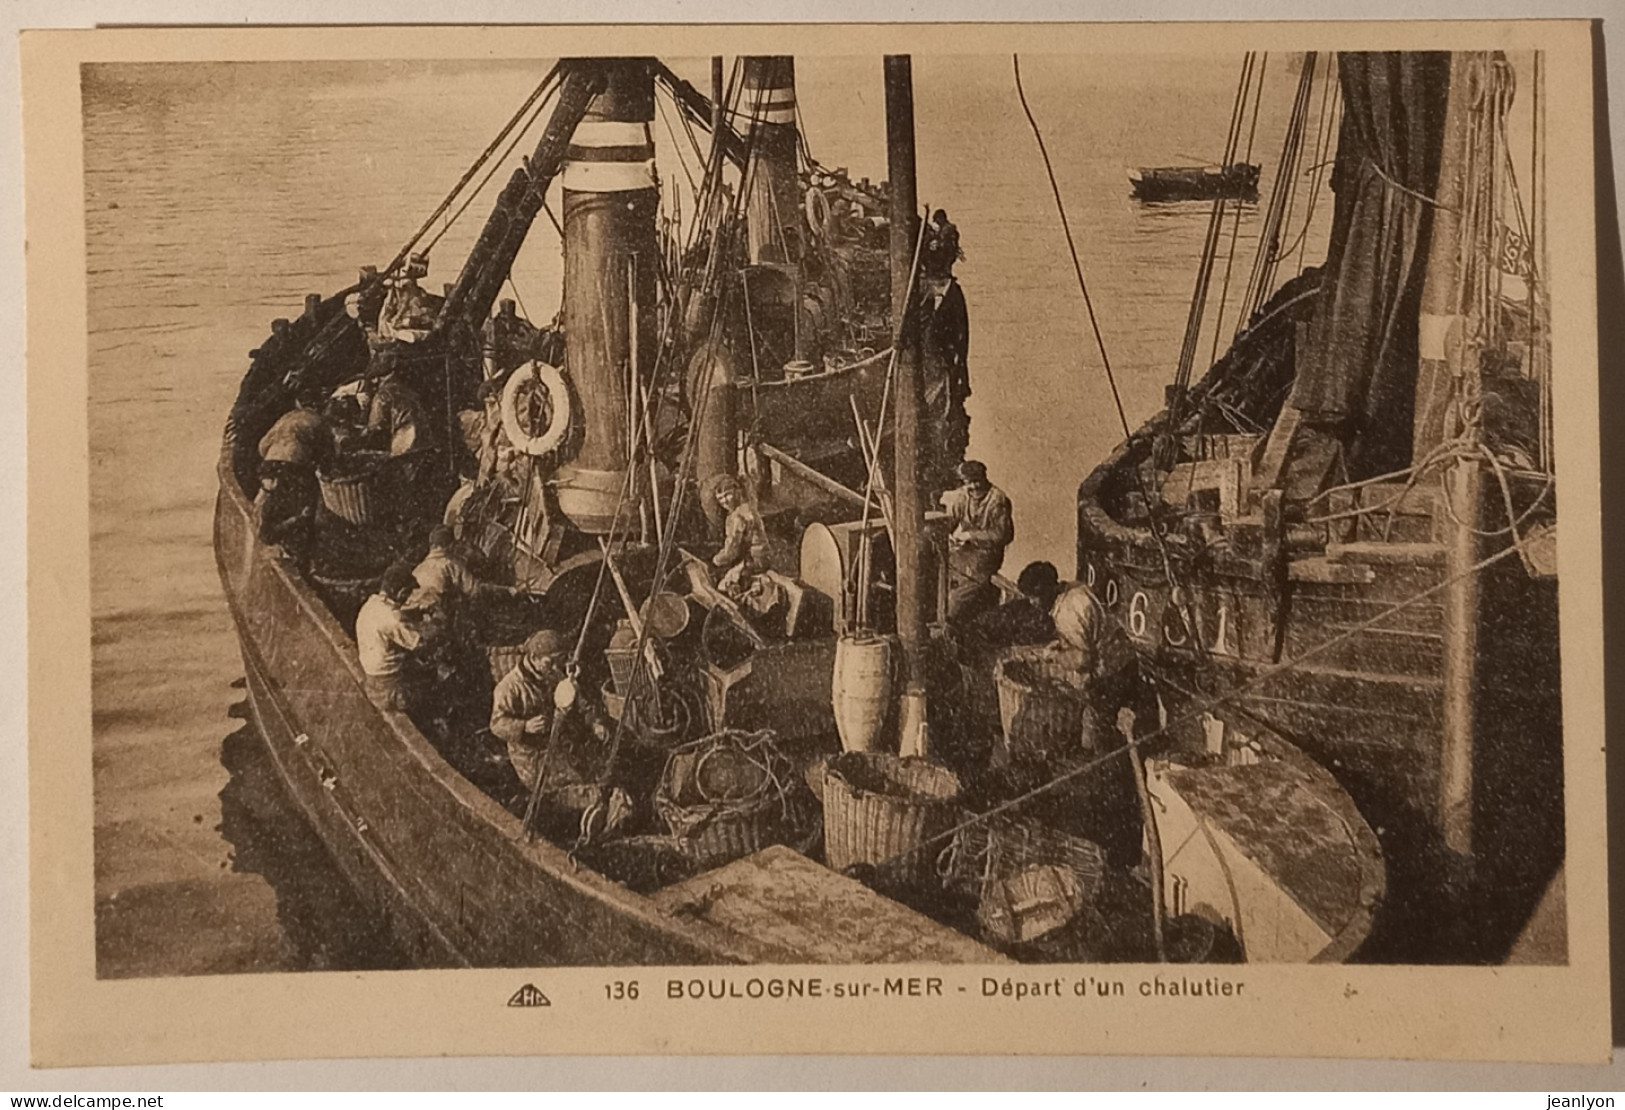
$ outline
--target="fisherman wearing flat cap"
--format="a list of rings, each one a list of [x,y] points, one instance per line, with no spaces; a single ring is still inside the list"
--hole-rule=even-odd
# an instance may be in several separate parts
[[[564,637],[552,630],[544,629],[532,635],[526,642],[521,662],[498,683],[493,696],[489,730],[506,745],[512,768],[527,789],[534,789],[551,736],[556,714],[571,714],[586,724],[598,741],[608,740],[608,726],[584,703],[578,702],[574,681],[566,672],[565,663],[568,647]],[[564,749],[578,745],[583,736],[561,736]],[[568,755],[554,766],[562,771],[569,766]]]
[[[950,533],[948,618],[957,626],[962,626],[997,603],[998,592],[991,580],[1001,567],[1006,549],[1014,537],[1012,507],[1008,495],[990,483],[985,464],[968,459],[957,468],[962,485],[943,494],[942,502],[949,519]]]

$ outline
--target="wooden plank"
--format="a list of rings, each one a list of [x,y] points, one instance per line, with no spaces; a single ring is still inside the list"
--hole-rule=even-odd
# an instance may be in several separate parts
[[[1291,561],[1288,566],[1288,576],[1291,581],[1322,583],[1370,583],[1376,581],[1376,572],[1368,566],[1344,564],[1326,557],[1316,556]]]
[[[738,935],[766,961],[784,963],[853,964],[890,963],[1003,963],[1008,961],[995,951],[789,849],[774,846],[655,893],[653,900],[665,913],[702,920]]]
[[[1328,543],[1325,548],[1327,558],[1340,562],[1374,564],[1394,564],[1443,566],[1445,551],[1444,545],[1428,542],[1399,542],[1358,541],[1346,543]]]

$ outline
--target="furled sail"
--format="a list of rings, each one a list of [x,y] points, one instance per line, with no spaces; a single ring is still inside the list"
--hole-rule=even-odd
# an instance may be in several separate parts
[[[1344,110],[1333,180],[1336,204],[1323,280],[1299,360],[1284,433],[1292,437],[1280,483],[1292,494],[1309,495],[1340,455],[1354,477],[1398,469],[1409,463],[1417,357],[1417,316],[1425,272],[1449,86],[1450,56],[1444,52],[1340,54],[1339,71]]]

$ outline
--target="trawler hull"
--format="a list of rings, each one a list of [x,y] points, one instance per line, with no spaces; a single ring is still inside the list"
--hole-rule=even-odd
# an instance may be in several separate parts
[[[1528,573],[1518,559],[1507,559],[1480,573],[1481,611],[1473,693],[1476,724],[1469,759],[1472,859],[1466,860],[1445,841],[1448,818],[1445,657],[1447,558],[1438,536],[1448,512],[1432,491],[1373,485],[1362,497],[1390,511],[1361,520],[1342,540],[1274,551],[1218,551],[1197,560],[1181,536],[1173,555],[1186,602],[1176,605],[1158,545],[1149,530],[1118,521],[1111,508],[1143,458],[1160,417],[1087,477],[1079,492],[1078,570],[1175,692],[1168,709],[1216,699],[1255,718],[1329,772],[1322,785],[1338,789],[1381,844],[1387,893],[1360,958],[1393,961],[1493,962],[1499,959],[1562,858],[1562,777],[1556,580]],[[1508,492],[1519,512],[1545,492],[1515,481]],[[1506,526],[1498,493],[1484,498],[1486,529]],[[1200,743],[1200,725],[1184,719],[1174,731]]]
[[[220,578],[238,631],[252,716],[287,788],[356,890],[387,922],[419,966],[510,966],[732,963],[752,958],[724,933],[660,913],[649,900],[572,863],[566,852],[543,840],[524,841],[517,820],[448,765],[405,715],[381,710],[366,694],[352,643],[318,598],[274,549],[258,542],[253,510],[230,471],[229,456],[221,464],[214,541]]]

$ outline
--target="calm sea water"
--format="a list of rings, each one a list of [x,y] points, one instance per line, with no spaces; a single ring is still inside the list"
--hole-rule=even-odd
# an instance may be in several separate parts
[[[84,79],[89,338],[98,923],[103,975],[365,965],[369,941],[324,941],[320,915],[348,917],[342,893],[286,823],[245,819],[236,786],[240,745],[222,745],[238,728],[241,664],[214,568],[210,527],[220,429],[247,358],[275,316],[296,316],[304,294],[347,285],[360,265],[387,262],[551,64],[534,63],[272,63],[88,67]],[[1071,571],[1075,485],[1122,436],[1037,149],[1016,96],[1009,57],[940,57],[914,62],[920,200],[949,211],[967,256],[959,271],[971,311],[972,449],[1016,503],[1017,536],[1005,569],[1044,557]],[[1241,58],[1173,55],[1128,58],[1028,56],[1021,65],[1028,98],[1046,138],[1130,423],[1154,412],[1177,359],[1208,214],[1206,205],[1142,206],[1129,198],[1129,169],[1220,157]],[[797,74],[808,141],[819,161],[879,180],[886,164],[879,58],[802,59]],[[559,241],[543,219],[516,267],[513,287],[533,318],[548,319],[559,303]],[[1268,191],[1297,76],[1296,57],[1268,59],[1253,152]],[[680,122],[667,105],[654,124],[669,204],[688,218],[695,164]],[[482,197],[434,248],[431,282],[451,281],[490,204]],[[1246,208],[1238,230],[1227,333],[1253,256],[1259,211]],[[1322,204],[1308,236],[1308,261],[1322,254],[1330,203]],[[290,892],[289,872],[321,888],[315,900]],[[703,89],[708,61],[673,65]]]

